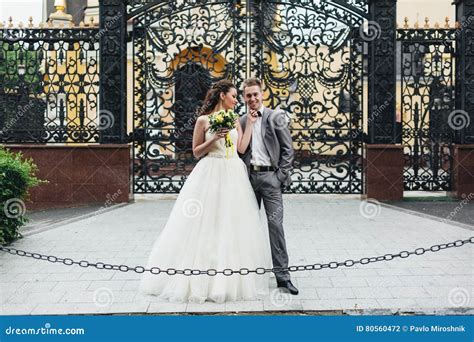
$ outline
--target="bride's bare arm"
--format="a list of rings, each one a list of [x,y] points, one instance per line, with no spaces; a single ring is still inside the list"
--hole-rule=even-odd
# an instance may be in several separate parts
[[[205,116],[200,116],[196,121],[193,134],[193,154],[195,158],[200,158],[208,153],[212,144],[216,139],[211,139],[205,142],[205,136],[206,124],[207,120]]]

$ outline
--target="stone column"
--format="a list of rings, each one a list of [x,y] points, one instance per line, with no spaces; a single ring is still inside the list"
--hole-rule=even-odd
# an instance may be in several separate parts
[[[67,24],[71,23],[73,19],[72,15],[68,14],[66,9],[67,5],[67,1],[65,0],[55,0],[54,3],[54,7],[57,10],[49,15],[49,19],[53,21],[53,24]]]
[[[474,0],[455,0],[456,10],[456,20],[458,24],[456,45],[457,49],[456,70],[456,110],[449,115],[448,119],[448,123],[455,132],[455,141],[453,161],[452,190],[450,194],[460,200],[474,193]]]
[[[455,0],[456,10],[456,20],[458,24],[458,31],[456,45],[457,45],[456,92],[456,107],[457,113],[451,116],[451,125],[456,131],[456,142],[462,144],[474,144],[474,0]]]
[[[82,21],[88,22],[84,20],[84,18],[85,10],[87,6],[87,0],[67,0],[67,5],[68,13],[72,15],[74,23],[77,25]]]
[[[473,197],[474,195],[474,145],[466,144],[459,144],[454,147],[453,165],[452,182],[452,190],[449,195],[459,200],[463,200],[466,196]]]
[[[99,24],[100,20],[99,11],[99,0],[87,0],[87,3],[85,11],[85,16],[84,20],[87,24],[88,23],[90,22],[92,17],[94,23]]]
[[[66,0],[62,1],[50,0],[45,0],[44,5],[46,16],[47,17],[42,20],[47,21],[49,18],[58,23],[71,20],[76,24],[74,25],[79,25],[81,21],[88,23],[85,19],[85,11],[88,5],[86,0]],[[98,8],[97,6],[97,15],[94,19],[95,24],[99,22],[98,17]],[[65,7],[59,10],[58,7]],[[98,6],[98,0],[97,3]]]
[[[397,0],[369,0],[369,34],[362,38],[367,41],[369,46],[369,74],[368,78],[369,86],[369,101],[368,114],[369,140],[365,147],[364,174],[363,182],[364,186],[362,198],[369,198],[382,201],[387,200],[401,200],[403,196],[403,167],[404,163],[403,154],[403,148],[401,144],[401,132],[398,132],[396,122],[396,12]]]
[[[45,11],[43,21],[46,22],[49,20],[49,16],[56,11],[55,10],[54,4],[55,0],[46,0],[44,1]]]
[[[398,142],[396,127],[396,10],[397,0],[370,0],[370,11],[369,32],[373,34],[367,34],[367,38],[369,46],[369,74],[368,78],[369,84],[369,131],[370,143],[377,144],[393,144]]]
[[[107,127],[101,131],[100,143],[126,143],[126,69],[127,49],[126,36],[127,32],[126,21],[126,8],[125,1],[121,0],[108,0],[100,2],[100,39],[100,109],[99,113],[101,122],[107,122]]]
[[[401,145],[393,144],[366,144],[365,157],[363,166],[364,170],[363,184],[364,188],[362,199],[375,199],[379,201],[395,201],[403,199],[404,186],[403,177],[404,162],[403,149]]]

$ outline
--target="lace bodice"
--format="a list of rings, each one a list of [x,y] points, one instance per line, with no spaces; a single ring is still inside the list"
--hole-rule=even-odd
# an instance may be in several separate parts
[[[214,142],[212,147],[207,156],[211,157],[215,157],[226,158],[226,154],[225,137]],[[233,128],[229,133],[234,146],[228,148],[228,158],[238,158],[237,149],[238,132],[236,128]],[[207,129],[205,136],[206,141],[212,138],[214,133]]]

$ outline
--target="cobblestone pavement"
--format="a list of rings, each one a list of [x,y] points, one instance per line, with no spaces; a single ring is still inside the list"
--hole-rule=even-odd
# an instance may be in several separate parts
[[[291,274],[295,284],[300,290],[300,295],[293,297],[279,291],[272,280],[270,295],[263,300],[242,302],[191,304],[179,304],[164,302],[153,296],[144,296],[137,293],[140,274],[63,265],[0,253],[0,298],[2,315],[35,314],[89,314],[112,313],[150,314],[161,313],[302,312],[306,313],[369,314],[417,313],[430,314],[474,314],[473,245],[469,244],[460,248],[451,248],[439,252],[345,268],[298,272]],[[376,256],[469,238],[473,235],[471,230],[449,222],[445,223],[382,205],[367,204],[356,196],[318,195],[285,195],[285,228],[291,265],[319,263]],[[112,210],[83,216],[80,220],[37,230],[33,229],[10,247],[61,257],[133,266],[145,264],[151,247],[170,213],[175,196],[136,196],[135,202]]]

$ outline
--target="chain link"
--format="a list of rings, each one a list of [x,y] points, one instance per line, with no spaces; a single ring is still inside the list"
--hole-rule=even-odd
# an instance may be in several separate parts
[[[314,271],[328,268],[335,269],[343,266],[347,267],[351,267],[357,264],[365,265],[371,263],[382,261],[389,261],[398,258],[406,258],[412,255],[422,255],[428,252],[437,252],[449,248],[457,248],[467,244],[474,244],[474,237],[464,240],[458,240],[448,243],[434,245],[428,248],[417,248],[413,251],[402,251],[396,254],[386,254],[382,256],[372,257],[365,257],[358,260],[349,259],[342,262],[332,262],[324,264],[319,263],[306,265],[291,266],[283,268],[279,267],[269,268],[260,267],[255,269],[242,268],[239,270],[225,269],[220,271],[213,269],[204,270],[192,269],[187,269],[181,270],[172,268],[162,269],[155,267],[148,269],[142,266],[131,267],[126,265],[118,265],[103,263],[104,262],[91,263],[85,260],[75,261],[69,258],[60,258],[55,256],[29,252],[4,246],[0,246],[0,251],[6,252],[13,255],[28,257],[53,263],[61,263],[68,266],[77,265],[84,268],[93,267],[98,269],[113,270],[124,272],[132,271],[138,273],[148,272],[156,275],[160,274],[189,276],[202,275],[215,276],[219,274],[226,276],[230,276],[234,274],[247,275],[254,273],[260,275],[267,273]]]

